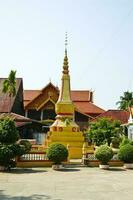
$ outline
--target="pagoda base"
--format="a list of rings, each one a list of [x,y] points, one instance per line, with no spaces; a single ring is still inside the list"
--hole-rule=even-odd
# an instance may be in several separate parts
[[[69,159],[82,159],[82,148],[80,147],[72,147],[72,146],[68,148],[69,155]]]
[[[47,147],[52,144],[55,143],[60,143],[67,147],[69,154],[69,158],[67,159],[81,159],[82,157],[82,152],[84,140],[84,136],[83,136],[82,132],[53,132],[49,131],[47,135],[47,138],[45,142],[45,146],[47,146]]]

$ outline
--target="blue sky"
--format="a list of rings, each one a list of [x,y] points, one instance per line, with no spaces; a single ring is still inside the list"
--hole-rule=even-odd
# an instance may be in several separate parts
[[[23,77],[25,89],[40,89],[46,85],[50,80],[56,85],[60,86],[61,73],[64,54],[64,44],[65,32],[68,31],[68,52],[71,80],[71,89],[92,89],[94,91],[94,99],[95,103],[103,108],[108,109],[116,108],[115,103],[119,100],[119,96],[123,94],[124,91],[128,90],[133,91],[133,6],[133,0],[127,0],[55,0],[0,0],[0,77],[7,77],[11,69],[17,70],[17,77]]]

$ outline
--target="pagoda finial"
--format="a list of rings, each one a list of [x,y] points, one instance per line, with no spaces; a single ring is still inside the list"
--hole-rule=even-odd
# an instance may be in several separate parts
[[[68,40],[67,31],[65,34],[65,54],[63,66],[63,74],[68,74],[69,73],[68,68],[68,64],[67,51]]]
[[[67,57],[67,50],[68,40],[67,31],[65,34],[65,54]]]
[[[70,90],[71,92],[70,87],[70,79],[68,62],[67,51],[67,32],[65,35],[65,53],[63,65],[63,70],[61,86],[59,97],[55,107],[57,115],[58,116],[63,116],[61,117],[66,116],[72,118],[73,118],[74,112],[74,105],[71,99]]]

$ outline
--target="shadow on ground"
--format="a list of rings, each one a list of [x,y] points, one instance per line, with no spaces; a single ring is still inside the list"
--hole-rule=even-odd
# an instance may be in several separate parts
[[[112,171],[116,172],[121,171],[125,171],[125,169],[123,168],[116,168],[118,167],[114,168],[116,167],[111,168],[111,166],[108,170],[108,171]]]
[[[80,169],[72,168],[64,168],[57,171],[64,172],[75,172],[73,171],[77,172],[75,171],[80,171]]]
[[[12,169],[9,173],[18,174],[23,174],[36,173],[41,173],[48,172],[45,170],[39,169],[35,168],[37,169],[33,169],[29,168],[30,169],[26,168],[27,169],[21,168],[14,168],[16,169]]]
[[[29,196],[12,196],[4,194],[4,191],[2,190],[0,190],[0,200],[8,200],[6,199],[13,200],[63,200],[58,198],[53,198],[49,195],[45,195],[45,194],[42,195],[36,194]]]

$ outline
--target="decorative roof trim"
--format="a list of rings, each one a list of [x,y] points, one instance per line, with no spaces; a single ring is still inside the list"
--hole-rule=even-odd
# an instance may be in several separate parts
[[[53,87],[59,92],[59,91],[56,86],[54,86],[50,81],[41,91],[40,89],[40,93],[36,96],[28,103],[27,104],[25,107],[25,111],[27,107],[36,99],[41,95],[46,88],[50,85]]]
[[[50,97],[40,105],[37,109],[37,111],[41,109],[46,103],[50,101],[51,102],[55,105],[55,103]]]
[[[83,115],[87,116],[87,117],[92,119],[93,121],[94,117],[91,116],[85,113],[84,113],[81,111],[75,106],[75,111],[76,111],[82,114]]]

